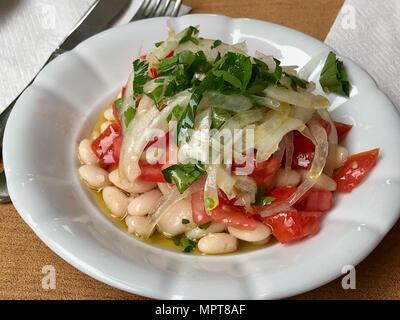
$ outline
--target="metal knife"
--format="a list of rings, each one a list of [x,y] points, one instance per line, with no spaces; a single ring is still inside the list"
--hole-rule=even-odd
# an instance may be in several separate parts
[[[51,61],[59,55],[76,47],[79,43],[96,34],[110,27],[117,17],[128,7],[132,0],[96,0],[76,25],[71,32],[59,46],[50,56],[42,67],[39,72]],[[0,115],[0,147],[2,146],[4,131],[7,121],[13,107],[20,96],[33,82],[37,75],[32,80],[22,91]],[[0,175],[0,202],[8,202],[9,200],[4,171]]]

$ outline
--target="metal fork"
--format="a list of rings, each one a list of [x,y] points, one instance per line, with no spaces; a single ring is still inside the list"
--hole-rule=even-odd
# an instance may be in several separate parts
[[[151,17],[170,16],[175,17],[177,16],[182,5],[182,0],[176,0],[173,8],[171,13],[168,12],[173,1],[169,0],[143,0],[143,1],[137,12],[134,16],[130,21],[130,22],[142,19],[153,18]]]

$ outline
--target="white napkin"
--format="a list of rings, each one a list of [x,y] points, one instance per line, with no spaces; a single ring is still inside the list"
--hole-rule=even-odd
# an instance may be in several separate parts
[[[371,74],[379,86],[389,97],[400,111],[400,0],[386,0],[382,1],[372,0],[347,0],[341,10],[325,41],[329,45],[342,55],[350,58],[361,66]]]
[[[4,110],[32,79],[51,54],[69,33],[95,0],[71,0],[65,1],[43,0],[2,0],[0,4],[0,112]],[[142,1],[138,0],[133,0],[130,6],[115,24],[127,23],[134,15]],[[183,5],[180,10],[179,15],[189,14],[191,8]],[[171,11],[173,7],[173,2],[170,6]]]

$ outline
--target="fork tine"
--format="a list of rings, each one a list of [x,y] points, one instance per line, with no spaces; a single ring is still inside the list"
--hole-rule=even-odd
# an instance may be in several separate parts
[[[166,2],[163,9],[162,10],[161,9],[160,16],[165,16],[171,3],[171,0],[166,0]]]
[[[176,0],[175,5],[171,14],[172,17],[176,17],[178,15],[180,8],[182,4],[182,0]]]
[[[131,22],[142,18],[144,15],[148,7],[151,2],[151,0],[143,0],[139,8],[135,14],[130,21]]]
[[[157,11],[160,5],[162,0],[155,0],[157,1],[153,7],[151,7],[149,12],[146,17],[146,18],[150,18],[156,16]]]

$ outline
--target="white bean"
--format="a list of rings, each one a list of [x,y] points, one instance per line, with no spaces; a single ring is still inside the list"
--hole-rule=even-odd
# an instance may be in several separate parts
[[[106,109],[103,114],[105,119],[109,120],[110,121],[114,121],[115,119],[112,107],[110,107]]]
[[[183,233],[192,229],[196,226],[192,220],[191,199],[183,199],[179,201],[162,216],[157,225],[159,231],[164,234],[168,236],[172,236]],[[182,223],[188,221],[188,223]]]
[[[83,139],[80,143],[78,147],[78,157],[82,164],[94,165],[98,163],[98,159],[96,155],[91,148],[92,140],[88,139]]]
[[[191,239],[199,239],[205,236],[210,233],[216,233],[223,232],[226,228],[224,224],[219,223],[215,222],[211,222],[211,223],[207,229],[202,229],[198,227],[186,232],[186,236]]]
[[[339,168],[343,166],[347,160],[349,155],[348,151],[345,147],[341,146],[338,146],[336,152],[336,164],[335,168]]]
[[[168,183],[157,183],[158,187],[162,193],[163,195],[167,195],[168,194],[172,191],[173,187],[174,186]]]
[[[275,182],[276,187],[295,186],[296,186],[300,183],[301,179],[301,177],[299,173],[294,170],[279,169],[276,174],[275,178],[276,184]]]
[[[228,229],[229,233],[241,240],[247,241],[250,242],[256,242],[264,240],[268,238],[271,234],[271,229],[267,226],[260,222],[257,222],[257,226],[255,230],[243,230],[239,229],[229,226]]]
[[[265,239],[260,241],[256,241],[252,242],[252,244],[257,245],[263,245],[269,242],[271,238],[271,236],[270,236]]]
[[[103,189],[102,194],[104,202],[113,214],[118,217],[122,217],[126,214],[128,205],[130,200],[121,190],[116,187],[112,186],[108,186]]]
[[[127,192],[132,193],[141,193],[146,192],[156,187],[156,183],[148,182],[144,181],[136,180],[132,182],[125,180],[121,181],[119,177],[118,169],[114,169],[109,175],[109,179],[114,185]]]
[[[128,206],[128,214],[138,216],[143,216],[148,214],[157,203],[160,198],[162,194],[158,189],[154,189],[154,190],[149,191],[140,195],[131,201]]]
[[[143,236],[148,234],[150,230],[151,226],[147,220],[147,218],[143,216],[136,216],[128,215],[125,219],[126,224],[127,224],[129,234],[130,233],[132,233],[138,236]]]
[[[213,254],[219,254],[233,252],[237,250],[237,238],[227,233],[210,233],[204,237],[199,240],[198,245],[199,250],[204,253]]]
[[[102,123],[100,127],[100,132],[103,133],[111,123],[110,121],[106,121]]]
[[[105,170],[97,166],[93,165],[83,165],[78,169],[78,173],[82,181],[88,185],[91,189],[99,190],[111,184],[108,178],[108,172]]]
[[[337,185],[335,181],[327,175],[323,173],[322,173],[317,180],[314,186],[314,188],[322,190],[331,191],[335,191],[337,187]],[[298,171],[302,177],[302,181],[306,180],[307,170],[298,170]]]

